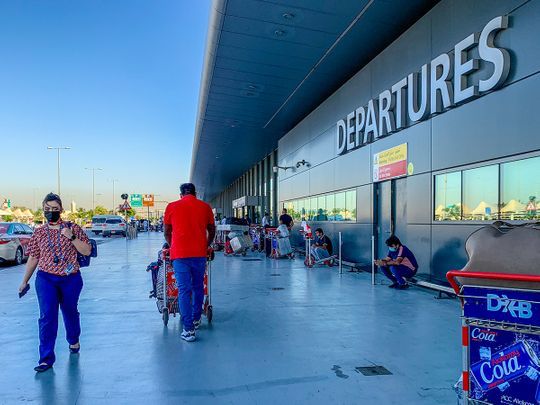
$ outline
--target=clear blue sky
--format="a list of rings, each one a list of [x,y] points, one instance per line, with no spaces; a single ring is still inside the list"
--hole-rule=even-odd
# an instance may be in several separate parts
[[[0,8],[0,197],[10,197],[15,205],[33,206],[34,192],[38,201],[47,192],[56,190],[56,152],[46,150],[47,146],[69,146],[73,149],[61,154],[61,189],[65,202],[74,199],[79,206],[91,208],[92,177],[85,167],[100,167],[105,170],[96,173],[97,202],[108,207],[112,206],[112,184],[107,179],[118,178],[115,195],[122,192],[153,193],[161,195],[156,199],[177,199],[179,184],[188,180],[208,19],[210,0],[2,0]]]

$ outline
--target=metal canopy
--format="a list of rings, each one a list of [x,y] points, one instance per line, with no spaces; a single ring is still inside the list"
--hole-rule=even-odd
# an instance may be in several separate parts
[[[438,0],[235,0],[214,0],[210,16],[191,166],[191,181],[195,183],[201,196],[209,201],[248,169],[276,148],[279,139],[438,2]]]

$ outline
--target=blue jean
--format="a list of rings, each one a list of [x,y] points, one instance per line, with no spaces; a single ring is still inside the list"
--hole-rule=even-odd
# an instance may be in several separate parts
[[[398,283],[396,284],[402,285],[406,284],[406,279],[410,278],[414,276],[416,272],[408,267],[403,265],[394,265],[390,266],[380,266],[381,270],[386,277],[390,279],[394,283]]]
[[[194,258],[183,258],[173,260],[173,266],[179,292],[179,303],[183,326],[184,330],[189,331],[194,330],[194,320],[200,320],[202,312],[202,306],[204,298],[204,278],[206,263],[206,257],[198,257]]]
[[[323,248],[318,246],[314,246],[313,248],[312,246],[312,253],[316,261],[323,260],[321,259],[327,258],[330,256],[328,251],[327,250]]]
[[[66,333],[67,342],[71,345],[78,343],[81,331],[80,322],[80,318],[77,306],[79,298],[83,285],[83,281],[80,272],[75,273],[67,276],[59,276],[42,271],[38,271],[36,276],[35,285],[40,310],[39,327],[39,335],[40,343],[39,347],[40,357],[39,363],[45,363],[52,365],[55,361],[55,355],[54,350],[58,327],[58,313],[60,308],[62,312]]]

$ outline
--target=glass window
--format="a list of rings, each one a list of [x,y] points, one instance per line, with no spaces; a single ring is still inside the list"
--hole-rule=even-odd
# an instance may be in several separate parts
[[[309,200],[303,199],[301,200],[299,200],[300,220],[305,219],[307,220],[309,213],[309,206],[307,205],[309,202]]]
[[[310,220],[314,220],[315,216],[316,216],[317,206],[317,197],[312,197],[310,200],[309,221]]]
[[[437,221],[461,220],[461,172],[455,172],[435,176],[435,208],[434,219]]]
[[[326,211],[327,219],[330,220],[334,220],[335,214],[335,195],[333,194],[329,194],[325,196],[326,202]]]
[[[489,166],[463,171],[463,220],[493,220],[498,218],[498,164]]]
[[[343,192],[335,194],[335,206],[333,218],[334,221],[342,221],[345,219],[346,203],[346,197],[345,192]]]
[[[327,221],[328,219],[326,211],[326,197],[324,196],[318,196],[317,199],[317,208],[315,214],[314,221]]]
[[[527,220],[540,219],[540,213],[538,209],[540,197],[540,157],[539,157],[501,164],[501,209],[500,215],[501,219],[512,220]]]
[[[345,220],[350,221],[356,221],[356,190],[351,190],[344,193],[346,194],[345,209]]]
[[[300,215],[299,204],[300,206],[299,200],[294,200],[293,203],[293,214],[291,214],[291,215],[295,221],[299,221],[300,219]]]

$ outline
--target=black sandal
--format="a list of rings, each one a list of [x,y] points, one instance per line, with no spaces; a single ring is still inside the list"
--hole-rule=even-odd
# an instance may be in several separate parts
[[[47,363],[42,363],[34,368],[35,371],[39,373],[42,372],[49,370],[51,367],[52,369],[52,365],[46,364]]]
[[[75,354],[79,353],[80,349],[80,343],[78,343],[79,347],[75,348],[71,347],[73,345],[69,345],[69,349],[70,353]]]

